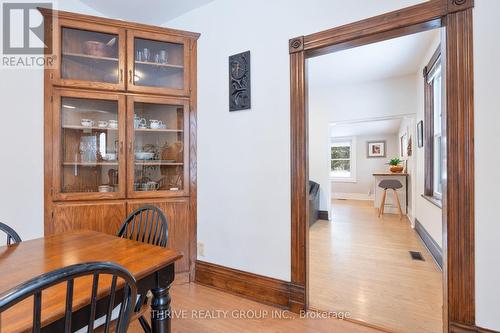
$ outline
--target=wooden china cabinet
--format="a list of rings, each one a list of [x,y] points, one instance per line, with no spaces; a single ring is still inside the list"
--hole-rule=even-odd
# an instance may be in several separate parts
[[[200,34],[65,12],[40,9],[46,19],[46,40],[53,42],[54,66],[45,68],[45,235],[76,229],[89,229],[115,234],[124,219],[130,212],[144,204],[153,204],[162,209],[169,221],[169,246],[182,252],[185,256],[175,264],[179,280],[193,279],[196,244],[196,43]]]

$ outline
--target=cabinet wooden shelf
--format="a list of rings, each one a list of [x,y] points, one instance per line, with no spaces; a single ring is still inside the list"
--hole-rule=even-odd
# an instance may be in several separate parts
[[[62,56],[69,57],[80,58],[92,60],[97,61],[107,61],[118,62],[119,60],[118,58],[106,57],[102,56],[98,56],[83,54],[67,52],[61,54],[64,55]]]
[[[180,69],[180,70],[184,69],[184,66],[165,63],[158,63],[146,61],[137,61],[136,59],[135,64],[151,66],[159,67],[163,68],[176,69]]]
[[[53,43],[55,64],[45,68],[45,198],[45,231],[47,235],[75,229],[87,229],[116,234],[122,221],[136,208],[149,204],[159,207],[165,214],[169,222],[169,246],[186,255],[175,266],[177,276],[184,281],[194,279],[194,264],[196,260],[196,175],[196,110],[190,107],[195,105],[196,45],[199,34],[195,33],[45,9],[41,9],[42,14],[55,26],[45,25],[46,35]],[[167,128],[149,128],[155,119],[158,124],[165,124]],[[161,58],[165,63],[135,60]],[[105,122],[109,124],[116,122],[117,127],[98,127]],[[93,126],[81,126],[83,119],[92,121]],[[146,121],[147,128],[136,128],[138,119],[142,125]]]
[[[183,166],[184,164],[185,163],[171,162],[164,162],[151,160],[149,161],[140,161],[136,160],[134,164],[136,165],[151,166]]]
[[[167,132],[182,133],[183,131],[184,130],[174,129],[159,129],[141,128],[134,128],[135,131],[140,132]]]
[[[63,162],[63,165],[66,166],[82,166],[86,167],[103,166],[117,166],[119,165],[118,162],[97,162],[93,163],[91,162]]]
[[[63,125],[62,128],[64,129],[83,130],[92,130],[109,131],[107,130],[114,131],[118,131],[118,128],[102,127],[93,126],[91,127],[87,126],[73,125]]]

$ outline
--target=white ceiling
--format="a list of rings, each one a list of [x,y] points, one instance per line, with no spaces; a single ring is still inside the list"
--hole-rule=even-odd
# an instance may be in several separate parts
[[[336,137],[363,136],[397,134],[398,132],[403,118],[396,118],[394,119],[373,120],[369,121],[361,121],[353,123],[345,123],[331,124],[330,130],[331,132],[331,137]]]
[[[214,0],[144,0],[140,1],[134,0],[79,0],[83,3],[107,17],[112,18],[149,24],[158,25],[165,23],[172,19],[192,10],[196,8],[200,7],[213,1]]]
[[[323,85],[332,85],[349,82],[354,83],[366,81],[373,81],[380,80],[392,77],[399,77],[417,73],[421,62],[427,49],[435,39],[439,38],[439,30],[438,29],[401,37],[367,45],[337,52],[322,56],[310,59],[308,63],[308,75],[310,86]]]

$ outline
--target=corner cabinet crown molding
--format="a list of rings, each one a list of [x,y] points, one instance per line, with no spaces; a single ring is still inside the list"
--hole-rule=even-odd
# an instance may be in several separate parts
[[[122,222],[135,209],[146,204],[152,204],[160,208],[167,216],[169,227],[168,246],[184,253],[184,257],[175,268],[182,281],[193,281],[196,255],[196,172],[196,151],[193,147],[196,139],[196,44],[200,35],[196,33],[40,8],[45,20],[45,38],[56,61],[54,65],[45,68],[44,155],[45,215],[44,230],[47,235],[78,229],[88,229],[116,235]]]

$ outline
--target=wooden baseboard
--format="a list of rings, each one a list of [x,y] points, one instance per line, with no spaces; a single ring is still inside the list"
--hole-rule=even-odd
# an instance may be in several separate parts
[[[331,199],[349,200],[373,201],[374,199],[374,195],[371,195],[363,193],[345,193],[333,192],[331,195]]]
[[[296,285],[291,283],[289,283],[289,301],[288,308],[291,312],[298,313],[299,313],[306,310],[304,304],[306,303],[305,300],[305,287],[300,285]]]
[[[173,284],[173,285],[177,285],[188,284],[190,281],[190,273],[188,272],[184,272],[180,273],[175,273],[175,278]]]
[[[492,330],[483,328],[477,326],[473,326],[465,325],[452,322],[454,323],[450,323],[450,333],[500,333],[499,331]]]
[[[328,211],[320,210],[318,212],[318,219],[321,220],[329,220],[329,213]]]
[[[443,263],[442,250],[436,242],[431,236],[421,223],[415,218],[415,229],[417,233],[420,237],[427,248],[441,269],[443,268]]]
[[[500,333],[499,331],[492,330],[479,327],[476,326],[477,332],[480,333]]]
[[[303,298],[304,292],[303,287],[297,286],[292,287],[290,282],[280,280],[238,270],[202,261],[196,261],[195,274],[195,282],[207,286],[211,287],[262,303],[298,312],[303,304]]]

